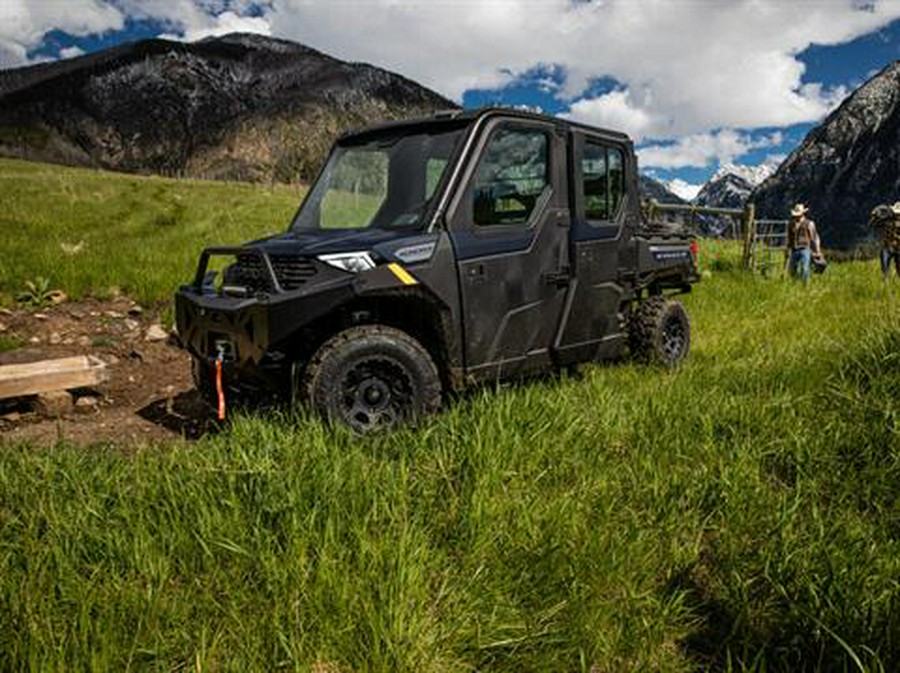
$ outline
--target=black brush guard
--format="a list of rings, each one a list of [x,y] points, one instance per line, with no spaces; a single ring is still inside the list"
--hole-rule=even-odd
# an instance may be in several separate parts
[[[266,279],[270,291],[274,293],[281,293],[283,289],[279,281],[269,254],[261,248],[242,246],[220,246],[205,248],[201,253],[194,279],[193,286],[196,290],[202,292],[206,286],[207,272],[211,256],[232,256],[238,259],[242,256],[250,256],[258,258],[262,269],[266,275]]]
[[[225,292],[216,292],[207,273],[211,256],[252,256],[258,259],[268,293],[277,294],[284,292],[267,251],[245,246],[205,248],[201,253],[193,282],[182,287],[176,298],[176,321],[182,345],[195,356],[211,363],[221,357],[225,362],[235,365],[258,363],[264,356],[268,343],[268,318],[266,310],[260,304],[260,299],[266,299],[267,293],[258,291],[252,296],[233,296]]]

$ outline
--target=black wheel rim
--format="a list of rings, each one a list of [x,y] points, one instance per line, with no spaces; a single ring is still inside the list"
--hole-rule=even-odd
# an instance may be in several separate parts
[[[358,361],[348,368],[342,378],[341,387],[341,412],[349,425],[358,431],[364,432],[391,427],[412,415],[414,398],[412,378],[406,368],[392,358],[371,358]]]
[[[662,350],[667,362],[677,362],[683,357],[687,342],[687,334],[685,326],[682,320],[676,315],[671,315],[664,321],[662,332]]]

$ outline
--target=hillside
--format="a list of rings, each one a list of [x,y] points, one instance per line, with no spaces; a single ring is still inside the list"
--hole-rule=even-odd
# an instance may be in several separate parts
[[[176,286],[190,279],[202,246],[217,244],[234,244],[286,229],[305,191],[305,187],[169,179],[152,176],[138,176],[0,159],[0,264],[0,306],[9,305],[28,282],[44,276],[54,288],[62,288],[71,297],[108,297],[121,292],[146,304],[170,299]]]
[[[132,172],[223,179],[296,181],[312,179],[336,135],[381,120],[426,115],[436,110],[455,107],[451,101],[401,76],[369,65],[344,62],[294,42],[247,34],[233,34],[189,44],[156,39],[127,44],[70,60],[0,72],[0,156]]]
[[[826,246],[849,247],[869,235],[867,224],[870,211],[875,205],[897,201],[900,190],[900,60],[888,66],[860,87],[818,126],[811,130],[805,139],[780,166],[776,173],[762,184],[752,195],[759,214],[765,217],[783,218],[794,202],[803,202],[811,206],[811,217],[818,223]]]

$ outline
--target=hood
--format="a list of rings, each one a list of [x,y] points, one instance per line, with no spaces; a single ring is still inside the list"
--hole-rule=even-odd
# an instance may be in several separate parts
[[[372,229],[363,229],[359,230],[346,230],[292,231],[251,242],[246,245],[263,247],[269,253],[287,253],[308,256],[347,252],[368,251],[385,243],[421,237],[423,232],[417,230],[401,229],[394,230]]]

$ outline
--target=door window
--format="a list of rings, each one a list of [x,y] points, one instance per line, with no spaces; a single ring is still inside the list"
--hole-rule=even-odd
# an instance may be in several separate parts
[[[590,221],[607,220],[614,218],[622,198],[624,186],[623,157],[621,151],[588,141],[584,146],[582,161],[582,172],[585,218]]]
[[[474,183],[472,211],[474,223],[479,226],[502,225],[519,225],[526,226],[539,198],[549,184],[548,155],[548,136],[542,131],[517,128],[502,128],[491,136],[479,165]]]

